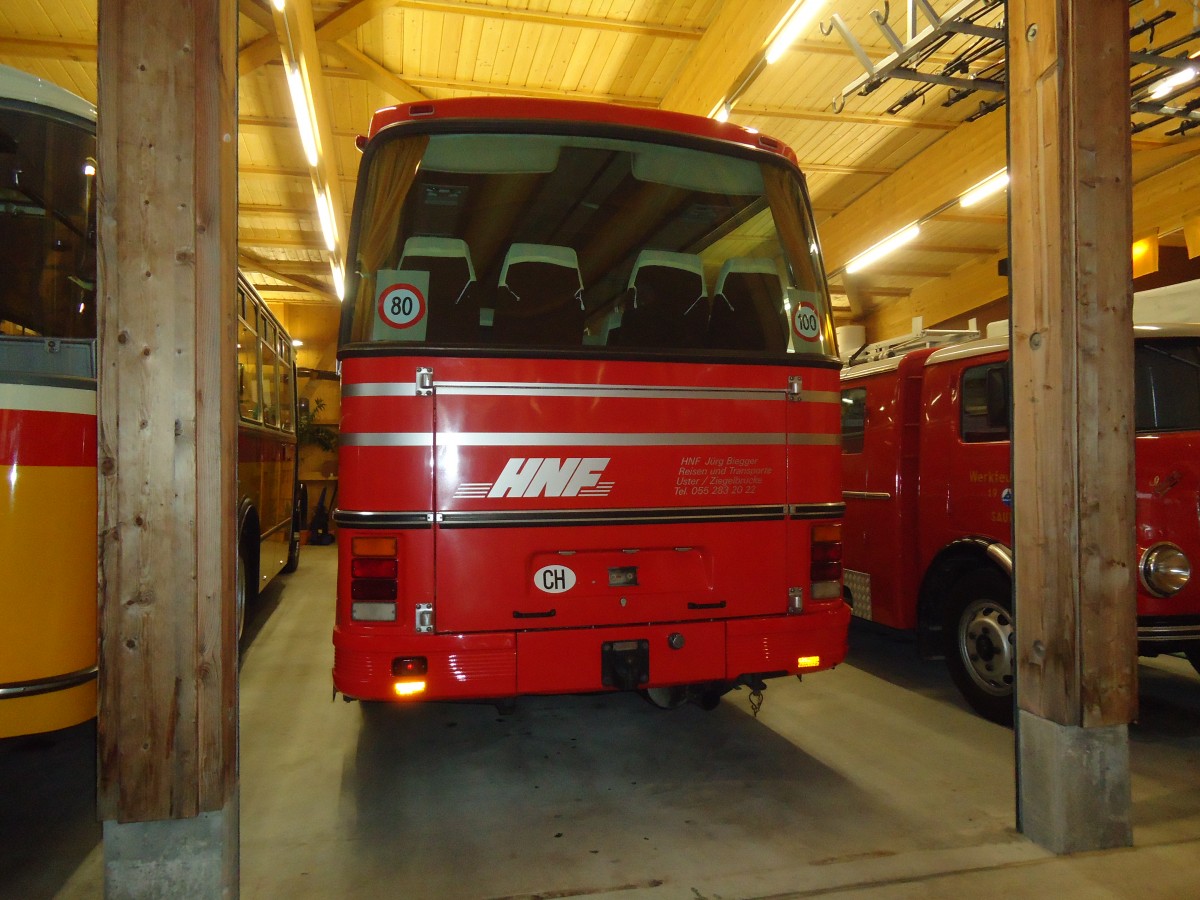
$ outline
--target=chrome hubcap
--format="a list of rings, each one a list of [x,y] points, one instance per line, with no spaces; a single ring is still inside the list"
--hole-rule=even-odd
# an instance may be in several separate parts
[[[1015,634],[1011,614],[1002,606],[990,600],[973,600],[964,611],[960,621],[958,649],[973,680],[983,691],[995,696],[1012,695],[1015,666]]]

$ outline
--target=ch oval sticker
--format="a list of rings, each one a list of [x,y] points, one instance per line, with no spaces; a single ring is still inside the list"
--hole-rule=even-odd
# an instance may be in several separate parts
[[[540,568],[534,575],[534,581],[535,587],[544,592],[554,594],[563,593],[572,589],[576,583],[576,575],[570,568],[560,565],[551,565]]]

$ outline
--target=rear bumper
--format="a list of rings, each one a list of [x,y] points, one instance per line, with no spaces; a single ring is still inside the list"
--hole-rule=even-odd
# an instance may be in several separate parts
[[[365,700],[396,700],[393,660],[420,656],[426,660],[425,690],[412,698],[428,700],[485,699],[532,694],[595,692],[613,689],[603,683],[602,648],[605,644],[646,641],[649,649],[649,679],[638,687],[657,687],[719,681],[735,681],[744,675],[804,674],[833,667],[845,659],[849,608],[840,602],[800,615],[730,620],[579,629],[472,634],[402,635],[335,628],[334,689],[348,697]]]
[[[1200,647],[1200,616],[1190,615],[1171,616],[1142,616],[1138,618],[1138,634],[1139,654],[1149,656]]]

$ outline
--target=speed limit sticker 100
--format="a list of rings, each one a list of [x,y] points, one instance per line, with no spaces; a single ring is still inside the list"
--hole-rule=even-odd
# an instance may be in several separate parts
[[[426,312],[426,300],[419,288],[409,283],[395,283],[383,290],[379,296],[379,318],[392,328],[405,329],[415,326],[424,319]]]
[[[806,301],[797,304],[793,319],[793,327],[795,334],[803,340],[810,342],[814,342],[820,339],[820,318],[814,304]]]

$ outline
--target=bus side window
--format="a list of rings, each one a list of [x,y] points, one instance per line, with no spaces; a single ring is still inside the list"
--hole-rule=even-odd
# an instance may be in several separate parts
[[[294,431],[293,411],[295,404],[295,385],[293,377],[294,369],[294,351],[281,337],[281,364],[279,373],[280,399],[280,427],[289,432]]]
[[[254,422],[261,421],[260,395],[260,371],[258,358],[259,342],[254,329],[247,321],[239,319],[237,349],[238,371],[239,411],[241,419]],[[253,315],[252,308],[249,315]]]
[[[864,444],[866,409],[866,388],[844,389],[841,394],[841,413],[842,447],[844,453],[858,454],[863,452]]]
[[[273,325],[263,317],[262,354],[262,377],[263,387],[262,404],[264,425],[277,426],[279,419],[278,366],[278,355],[276,351],[277,331]]]

